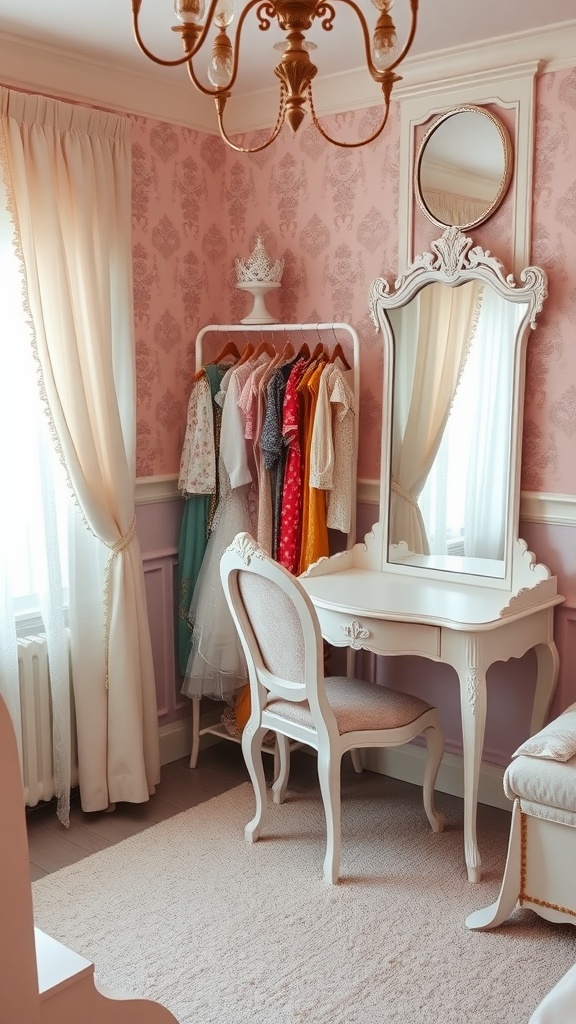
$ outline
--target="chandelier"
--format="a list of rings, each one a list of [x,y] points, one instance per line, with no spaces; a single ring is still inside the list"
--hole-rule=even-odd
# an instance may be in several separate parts
[[[172,30],[181,36],[184,55],[168,61],[153,54],[143,41],[138,24],[142,0],[132,0],[134,33],[141,51],[156,64],[167,66],[186,65],[191,81],[200,92],[215,99],[219,130],[225,142],[238,152],[258,152],[273,143],[286,121],[295,134],[304,119],[307,107],[314,126],[327,141],[338,146],[353,148],[368,144],[380,135],[387,122],[393,85],[401,78],[394,72],[408,53],[415,37],[419,0],[409,0],[411,19],[404,46],[400,45],[391,13],[394,0],[371,0],[378,12],[372,36],[363,13],[353,0],[334,0],[334,5],[326,0],[249,0],[242,5],[233,42],[227,32],[235,16],[234,0],[175,0],[174,9],[178,23]],[[344,4],[355,12],[363,35],[367,72],[382,89],[384,110],[381,122],[374,132],[361,141],[346,142],[330,137],[319,121],[314,106],[312,84],[318,70],[309,55],[317,46],[304,38],[316,19],[327,33],[332,30],[338,4]],[[237,145],[227,135],[223,122],[225,107],[234,87],[238,73],[241,39],[246,17],[254,7],[260,30],[267,31],[275,19],[286,38],[274,46],[282,55],[274,71],[280,83],[280,95],[277,121],[270,136],[260,145],[250,148]],[[215,32],[207,68],[208,85],[199,80],[194,65],[194,59],[206,42],[211,29]]]

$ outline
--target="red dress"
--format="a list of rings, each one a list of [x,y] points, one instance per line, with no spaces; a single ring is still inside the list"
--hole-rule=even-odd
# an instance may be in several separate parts
[[[283,403],[282,434],[288,447],[283,487],[277,560],[292,573],[297,574],[299,567],[301,536],[302,490],[302,457],[300,441],[300,403],[297,389],[307,366],[305,359],[295,364],[288,379]]]

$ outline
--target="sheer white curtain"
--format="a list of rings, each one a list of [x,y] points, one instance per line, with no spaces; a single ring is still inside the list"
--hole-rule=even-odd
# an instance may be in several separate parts
[[[440,447],[419,500],[432,554],[448,554],[455,543],[461,555],[503,560],[504,552],[512,420],[511,408],[514,370],[514,347],[510,341],[515,337],[525,309],[524,305],[508,302],[489,287],[483,286],[480,313],[473,343],[465,365]]]
[[[55,789],[58,797],[57,813],[64,825],[69,821],[71,729],[69,663],[65,616],[67,592],[66,514],[69,497],[64,474],[50,442],[47,420],[40,403],[30,327],[25,314],[23,281],[14,245],[14,228],[7,210],[6,192],[0,179],[0,307],[2,318],[2,351],[3,370],[0,374],[0,476],[3,496],[0,502],[0,572],[2,583],[0,598],[0,690],[14,722],[17,740],[20,746],[20,713],[16,624],[24,617],[33,622],[40,613],[47,638],[51,673]]]
[[[470,411],[470,417],[483,428],[473,432],[470,456],[466,478],[465,522],[464,526],[465,554],[478,557],[504,559],[504,553],[511,442],[514,363],[513,356],[515,349],[511,342],[516,336],[525,308],[522,304],[508,302],[489,287],[485,286],[477,342],[474,347],[475,366],[471,367],[475,382],[475,402]]]
[[[395,346],[395,387],[394,391],[390,528],[391,543],[405,541],[412,552],[428,554],[429,549],[425,526],[418,503],[418,498],[437,453],[461,372],[471,343],[478,315],[479,288],[476,282],[469,282],[456,288],[435,282],[424,287],[411,302],[395,315],[403,317],[401,331],[396,327],[396,316],[391,316],[397,342]]]
[[[117,801],[141,802],[148,799],[159,779],[158,729],[153,668],[141,558],[134,517],[135,451],[135,375],[132,314],[130,149],[127,120],[110,114],[44,98],[0,90],[0,152],[22,258],[42,391],[52,432],[80,512],[72,517],[74,539],[70,570],[70,622],[73,683],[77,720],[81,799],[84,810],[100,810]]]

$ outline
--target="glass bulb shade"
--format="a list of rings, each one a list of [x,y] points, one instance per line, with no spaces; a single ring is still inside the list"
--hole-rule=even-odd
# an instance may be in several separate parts
[[[201,24],[205,14],[205,4],[204,0],[175,0],[174,5],[175,15],[182,24],[193,24],[197,25]]]
[[[377,10],[382,13],[383,12],[389,13],[394,5],[394,0],[371,0],[372,3]]]
[[[273,48],[278,51],[282,53],[286,52],[289,45],[287,41],[281,41],[274,44]],[[303,50],[307,52],[311,52],[317,49],[317,44],[311,41],[305,41],[302,45]]]
[[[389,67],[393,62],[400,52],[401,48],[395,32],[392,36],[382,33],[375,32],[373,41],[372,54],[373,62],[378,71],[382,71]]]
[[[214,53],[207,70],[207,76],[211,84],[216,88],[227,86],[231,79],[233,71],[233,59],[231,47],[230,50],[221,51]]]
[[[222,29],[228,27],[233,20],[235,12],[234,7],[234,0],[219,0],[214,17],[214,24]]]

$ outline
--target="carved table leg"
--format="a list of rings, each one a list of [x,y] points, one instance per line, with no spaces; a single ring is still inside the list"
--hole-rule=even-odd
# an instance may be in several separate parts
[[[486,669],[482,655],[481,642],[476,635],[468,636],[462,633],[458,644],[459,656],[454,664],[459,676],[463,747],[464,789],[464,847],[468,878],[470,882],[476,883],[481,880],[481,860],[478,848],[476,832],[476,820],[479,774],[483,747],[486,717],[487,700],[486,683]]]
[[[530,729],[531,735],[539,731],[543,726],[550,707],[557,683],[559,671],[559,658],[555,642],[537,644],[534,649],[537,657],[537,675]]]

